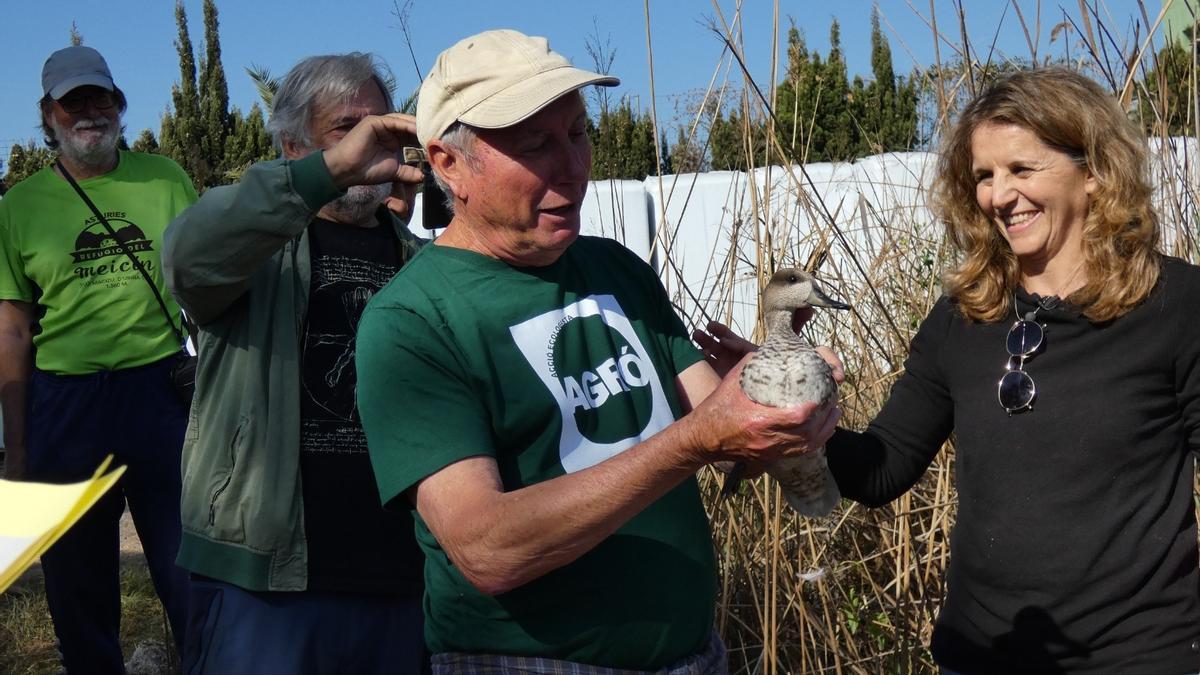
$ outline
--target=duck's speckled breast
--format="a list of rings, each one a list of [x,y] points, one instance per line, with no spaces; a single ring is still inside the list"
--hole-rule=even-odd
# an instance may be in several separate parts
[[[830,405],[836,400],[837,386],[828,363],[810,346],[800,343],[784,345],[773,344],[769,341],[747,364],[741,375],[740,385],[749,398],[761,404],[776,407],[786,407],[806,402],[814,402],[824,407]]]

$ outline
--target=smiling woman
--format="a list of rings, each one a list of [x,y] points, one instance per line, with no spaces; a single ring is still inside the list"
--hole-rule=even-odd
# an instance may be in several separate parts
[[[960,265],[946,276],[947,292],[957,299],[960,310],[969,318],[993,322],[1012,313],[1011,289],[1022,283],[1028,291],[1071,297],[1091,320],[1103,321],[1124,314],[1146,298],[1158,278],[1158,219],[1150,203],[1150,188],[1145,179],[1146,141],[1109,93],[1084,76],[1056,67],[1005,75],[968,105],[943,145],[934,192],[934,207],[948,227],[948,234],[963,255]],[[1020,218],[1040,216],[1036,221],[1022,226]]]
[[[1084,261],[1082,254],[1082,238],[1090,195],[1096,190],[1097,180],[1087,168],[1082,156],[1074,156],[1046,145],[1030,130],[1017,125],[989,122],[976,128],[971,137],[972,172],[976,180],[976,198],[980,209],[995,225],[1017,258],[1027,290],[1064,297],[1083,284],[1079,272]]]
[[[890,502],[913,486],[949,438],[954,435],[958,500],[945,598],[929,647],[944,673],[1081,672],[1194,672],[1200,664],[1200,567],[1193,497],[1194,454],[1200,447],[1200,328],[1200,269],[1157,253],[1157,222],[1144,179],[1144,142],[1113,98],[1084,76],[1059,69],[1043,69],[1004,76],[968,105],[943,147],[934,203],[960,259],[941,298],[919,328],[901,377],[880,413],[862,433],[840,430],[827,444],[828,461],[843,496],[873,506]]]

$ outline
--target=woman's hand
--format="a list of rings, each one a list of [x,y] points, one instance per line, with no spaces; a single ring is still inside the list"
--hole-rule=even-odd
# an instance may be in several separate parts
[[[706,328],[707,332],[698,330],[693,332],[692,337],[700,348],[707,362],[722,379],[748,354],[757,350],[759,346],[737,335],[727,326],[720,322],[712,321],[707,324]]]
[[[707,362],[722,379],[748,354],[758,350],[759,346],[735,334],[728,326],[713,320],[706,325],[707,332],[698,330],[692,332],[692,338],[700,348]],[[815,349],[831,367],[834,380],[840,384],[845,378],[843,365],[839,357],[828,347],[820,346]],[[793,319],[793,330],[797,332],[814,314],[810,308],[797,312]]]

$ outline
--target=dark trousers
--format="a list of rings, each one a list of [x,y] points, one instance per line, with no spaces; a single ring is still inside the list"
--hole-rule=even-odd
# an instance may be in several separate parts
[[[421,597],[390,597],[316,591],[294,592],[251,592],[227,583],[205,579],[193,579],[188,644],[184,653],[183,674],[188,675],[329,675],[418,674],[425,671],[425,658]]]
[[[180,456],[188,413],[168,381],[174,357],[145,366],[78,376],[61,376],[35,371],[30,381],[27,417],[27,479],[61,484],[90,478],[106,454],[114,454],[114,465],[128,466],[121,480],[42,557],[46,596],[67,673],[124,673],[120,642],[119,520],[127,501],[145,554],[155,589],[166,610],[178,646],[184,643],[189,583],[186,572],[174,564],[180,542]]]

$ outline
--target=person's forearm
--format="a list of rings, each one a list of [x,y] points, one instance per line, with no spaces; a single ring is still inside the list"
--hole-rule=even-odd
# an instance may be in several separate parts
[[[5,449],[23,448],[25,444],[25,410],[28,385],[28,368],[20,366],[15,362],[15,355],[0,346],[0,359],[6,364],[0,367],[0,411],[3,421],[3,437]]]
[[[3,417],[3,435],[5,450],[6,473],[11,477],[18,477],[24,464],[26,441],[25,425],[27,388],[32,366],[31,334],[26,322],[28,318],[25,312],[15,308],[11,303],[0,303],[0,385],[0,413]]]
[[[875,431],[857,432],[839,429],[826,445],[827,461],[842,496],[869,507],[879,507],[893,501],[912,488],[925,472],[941,447],[941,442],[929,441],[922,445],[901,446],[895,442],[891,444]]]
[[[614,533],[633,517],[695,473],[704,463],[703,454],[689,437],[687,417],[649,439],[604,462],[585,470],[504,493],[491,458],[467,459],[430,478],[417,490],[417,507],[453,561],[470,583],[485,593],[499,594],[522,585],[573,561]],[[471,492],[438,490],[440,481],[493,481],[489,488]],[[430,500],[459,499],[457,504],[430,504]]]
[[[25,409],[28,383],[27,378],[12,377],[6,372],[0,375],[0,419],[2,419],[3,431],[5,468],[4,477],[11,479],[21,478],[24,473],[26,456]],[[7,355],[0,349],[0,359],[6,359]]]
[[[815,415],[817,405],[805,404],[791,408],[772,408],[755,404],[741,394],[736,376],[732,376],[690,413],[647,440],[588,469],[505,493],[494,459],[480,456],[455,463],[425,479],[416,489],[416,507],[428,526],[468,581],[485,593],[500,593],[529,582],[578,558],[708,463],[720,460],[768,462],[822,445],[832,432],[839,416],[835,408]]]

